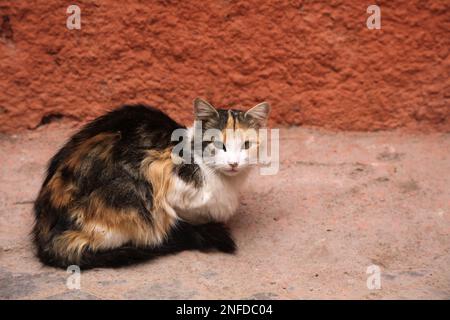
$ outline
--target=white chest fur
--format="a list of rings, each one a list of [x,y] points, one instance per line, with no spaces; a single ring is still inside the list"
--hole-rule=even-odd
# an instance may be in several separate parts
[[[204,179],[202,187],[196,188],[192,183],[186,183],[178,177],[175,177],[173,185],[167,196],[167,200],[170,206],[174,209],[178,216],[184,220],[195,223],[202,223],[210,221],[226,222],[235,212],[239,203],[239,188],[245,179],[246,173],[236,177],[228,177],[207,170],[203,171]]]

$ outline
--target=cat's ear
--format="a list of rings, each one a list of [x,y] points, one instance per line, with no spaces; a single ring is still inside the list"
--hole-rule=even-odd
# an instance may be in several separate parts
[[[213,119],[219,117],[219,114],[217,110],[210,104],[204,100],[200,99],[201,98],[196,98],[194,101],[194,109],[195,119],[204,121]]]
[[[269,103],[265,102],[262,102],[252,108],[246,112],[244,116],[247,121],[249,121],[250,124],[255,127],[263,127],[266,125],[269,115],[270,111],[270,107]]]

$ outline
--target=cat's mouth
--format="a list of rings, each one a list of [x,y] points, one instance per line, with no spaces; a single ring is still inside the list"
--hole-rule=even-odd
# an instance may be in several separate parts
[[[226,174],[230,175],[234,175],[240,172],[240,170],[235,168],[231,168],[223,170]]]

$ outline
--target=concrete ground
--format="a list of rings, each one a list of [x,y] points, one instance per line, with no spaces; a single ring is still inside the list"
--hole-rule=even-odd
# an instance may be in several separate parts
[[[242,204],[230,226],[240,249],[235,256],[214,253],[184,252],[132,267],[119,269],[97,269],[81,273],[81,290],[69,290],[66,285],[68,275],[65,271],[41,266],[33,255],[28,234],[32,223],[32,202],[40,186],[46,162],[74,129],[71,125],[55,123],[24,134],[0,137],[0,299],[302,299],[345,298],[368,299],[415,298],[450,299],[450,134],[411,134],[399,132],[359,133],[335,133],[299,128],[281,130],[281,165],[279,173],[273,176],[260,176],[255,172],[242,194]],[[367,286],[367,267],[377,265],[381,271],[381,288],[370,290]]]

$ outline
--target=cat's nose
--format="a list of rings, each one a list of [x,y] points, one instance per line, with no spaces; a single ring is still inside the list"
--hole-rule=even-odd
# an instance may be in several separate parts
[[[230,162],[228,163],[231,168],[233,169],[237,168],[238,164],[237,162]]]

